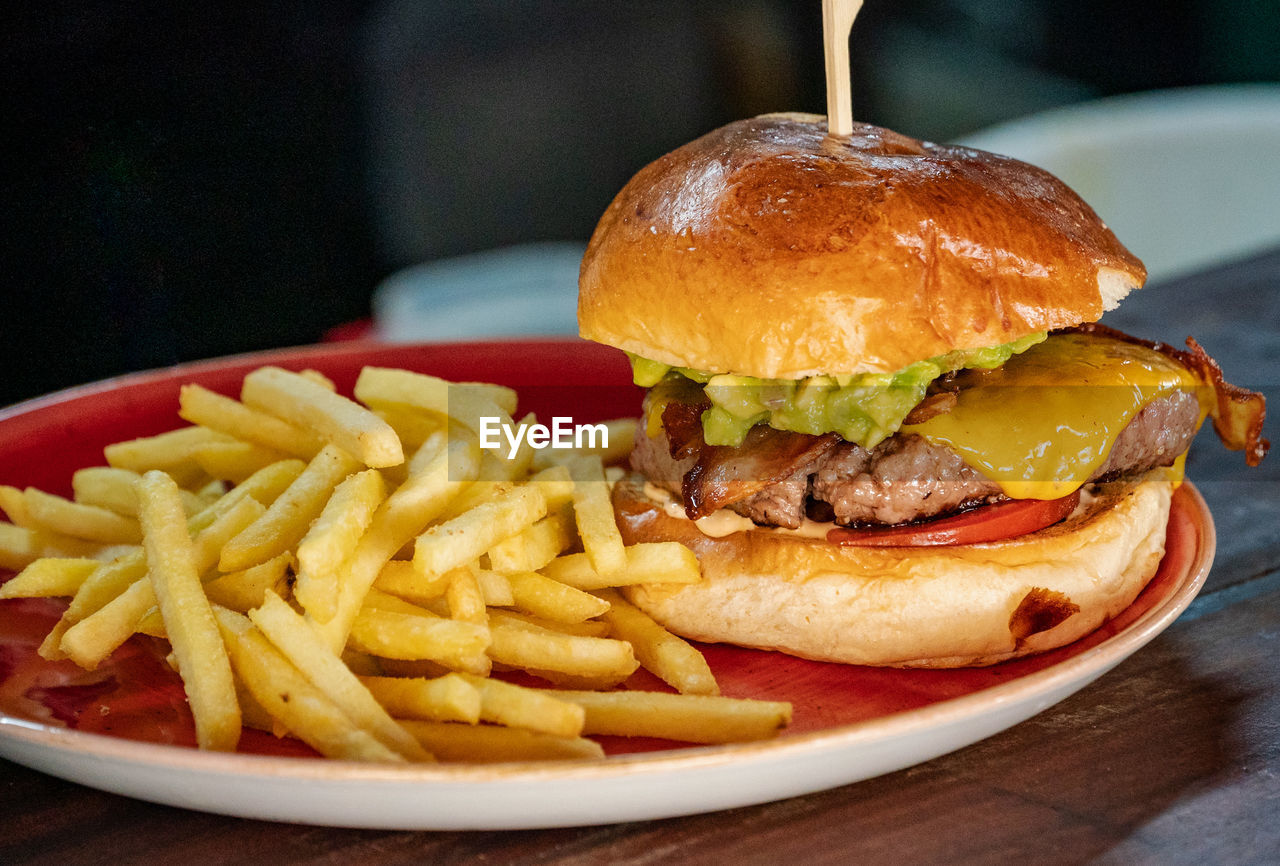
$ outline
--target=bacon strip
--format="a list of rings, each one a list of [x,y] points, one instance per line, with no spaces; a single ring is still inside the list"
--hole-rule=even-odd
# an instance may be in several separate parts
[[[1266,410],[1264,395],[1231,384],[1225,381],[1221,368],[1205,351],[1195,339],[1189,336],[1186,341],[1190,351],[1184,351],[1160,342],[1144,340],[1097,323],[1085,323],[1073,329],[1083,333],[1093,334],[1144,346],[1176,360],[1194,374],[1205,387],[1212,390],[1214,399],[1209,411],[1215,431],[1227,449],[1244,451],[1247,466],[1258,466],[1270,448],[1270,442],[1261,436]]]
[[[725,506],[747,499],[770,485],[789,478],[827,454],[842,440],[834,433],[817,436],[778,430],[760,423],[749,431],[741,446],[737,447],[703,445],[694,466],[684,475],[681,491],[687,515],[695,520],[708,515]]]
[[[671,401],[663,409],[661,418],[663,428],[667,435],[670,455],[673,459],[683,459],[697,454],[703,446],[703,431],[701,417],[704,411],[710,407],[709,401],[698,402]]]

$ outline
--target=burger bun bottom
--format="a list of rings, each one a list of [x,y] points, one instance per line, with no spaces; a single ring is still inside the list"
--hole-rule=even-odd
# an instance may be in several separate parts
[[[633,474],[615,484],[613,499],[625,543],[677,541],[693,549],[700,562],[704,580],[695,584],[647,584],[626,588],[627,597],[673,632],[690,639],[780,651],[808,659],[877,666],[940,668],[986,665],[1063,646],[1087,634],[1130,605],[1154,575],[1163,556],[1173,484],[1159,471],[1139,481],[1088,486],[1077,510],[1060,524],[1004,542],[929,548],[873,548],[832,545],[824,540],[768,529],[737,532],[717,539],[703,534],[691,520],[672,515],[644,493],[644,479]]]

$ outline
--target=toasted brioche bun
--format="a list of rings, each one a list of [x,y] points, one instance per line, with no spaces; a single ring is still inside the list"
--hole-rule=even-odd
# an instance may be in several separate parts
[[[630,476],[614,486],[614,506],[625,542],[678,541],[696,552],[704,577],[698,584],[649,584],[628,589],[628,598],[674,632],[691,639],[775,650],[810,659],[868,665],[912,667],[951,667],[985,665],[1058,647],[1082,637],[1127,607],[1155,574],[1163,554],[1173,485],[1157,472],[1138,483],[1098,485],[1066,521],[1035,533],[997,543],[931,548],[865,548],[836,546],[824,540],[755,529],[715,539],[702,534],[692,521],[671,515],[643,494],[643,478]]]
[[[1080,198],[1052,175],[1019,161],[971,149],[927,143],[869,125],[858,125],[851,138],[829,138],[822,116],[767,115],[727,125],[673,151],[641,170],[618,194],[598,223],[581,265],[578,317],[582,336],[670,365],[768,378],[797,378],[826,373],[890,372],[949,351],[998,345],[1035,332],[1094,321],[1145,280],[1145,270]]]

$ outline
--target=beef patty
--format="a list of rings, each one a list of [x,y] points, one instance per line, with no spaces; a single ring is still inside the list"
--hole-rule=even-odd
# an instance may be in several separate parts
[[[1000,486],[967,464],[956,452],[909,433],[892,436],[870,450],[831,435],[813,436],[756,426],[738,448],[702,444],[699,428],[692,442],[685,424],[682,441],[673,443],[664,431],[653,437],[639,436],[631,459],[632,467],[657,485],[681,496],[690,517],[696,519],[726,506],[761,525],[796,528],[806,516],[833,520],[840,525],[893,525],[941,515],[954,510],[1002,498]],[[1194,394],[1175,392],[1149,403],[1121,432],[1104,463],[1089,480],[1110,480],[1170,464],[1191,445],[1199,418],[1199,408]]]

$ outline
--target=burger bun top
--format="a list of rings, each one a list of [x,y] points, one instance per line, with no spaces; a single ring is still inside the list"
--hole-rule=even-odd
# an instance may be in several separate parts
[[[1052,175],[1017,160],[967,148],[927,143],[871,125],[858,125],[850,137],[831,137],[821,116],[778,113],[732,123],[672,151],[644,168],[621,190],[600,220],[584,256],[580,274],[579,323],[582,336],[670,365],[760,377],[795,379],[817,374],[888,372],[955,350],[1000,345],[1028,334],[1095,320],[1145,280],[1145,269],[1077,195]]]

